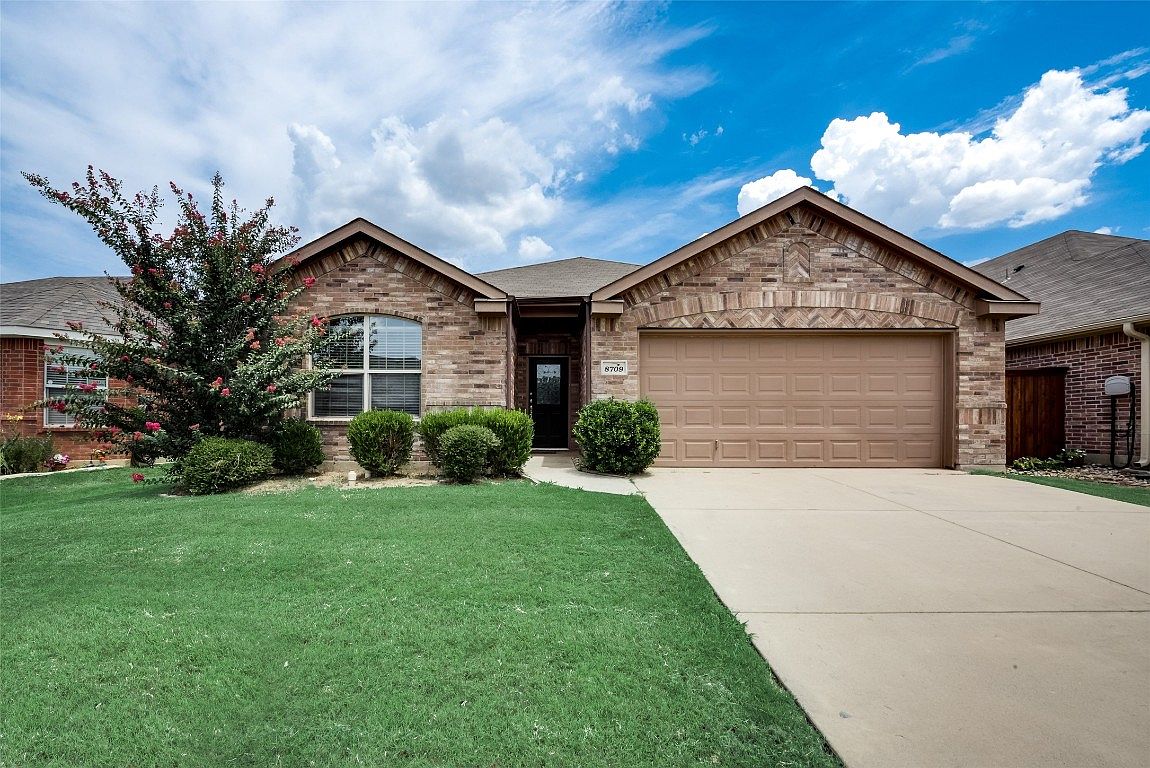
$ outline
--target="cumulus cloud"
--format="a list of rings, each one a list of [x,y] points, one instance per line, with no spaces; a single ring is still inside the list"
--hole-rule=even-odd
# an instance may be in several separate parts
[[[974,230],[1001,225],[1020,227],[1054,219],[1088,203],[1093,173],[1104,164],[1124,164],[1145,150],[1144,136],[1150,128],[1150,111],[1129,107],[1126,89],[1086,84],[1081,71],[1050,71],[1024,93],[1017,106],[997,118],[992,129],[982,135],[965,131],[906,133],[882,111],[851,119],[831,120],[810,163],[816,177],[834,184],[828,193],[901,231]],[[748,198],[762,181],[771,190],[776,177],[798,177],[786,169],[744,186]],[[740,191],[739,210],[744,211],[744,194]]]
[[[540,260],[545,259],[553,254],[554,248],[541,238],[533,235],[529,235],[521,238],[519,242],[518,250],[518,254],[521,259],[528,260]]]
[[[738,198],[738,212],[740,216],[745,215],[801,187],[812,185],[812,179],[799,176],[791,169],[784,169],[767,176],[743,185],[739,191]]]
[[[701,69],[669,64],[666,59],[707,32],[649,23],[662,12],[647,5],[558,5],[440,4],[429,14],[426,6],[393,3],[332,5],[264,4],[85,4],[63,13],[49,4],[4,4],[0,29],[5,144],[0,147],[5,223],[2,229],[6,274],[13,275],[19,252],[36,253],[71,219],[37,198],[14,171],[33,170],[65,184],[94,161],[136,189],[173,179],[199,193],[217,168],[230,181],[230,193],[251,206],[275,193],[283,219],[298,225],[307,239],[360,214],[450,260],[478,269],[515,256],[521,228],[555,243],[554,233],[537,228],[554,222],[579,194],[578,184],[611,168],[617,155],[636,150],[658,126],[660,108],[707,85],[710,76]],[[95,242],[85,254],[95,270],[111,265]],[[9,227],[18,208],[25,226]],[[56,269],[43,261],[36,271]]]
[[[1111,235],[1117,234],[1118,228],[1114,228],[1107,226],[1102,226],[1092,231],[1096,234]]]
[[[479,122],[464,114],[441,118],[417,128],[394,116],[384,118],[372,132],[372,153],[357,163],[343,163],[334,157],[334,142],[317,128],[291,131],[296,157],[306,159],[293,170],[307,188],[308,207],[315,211],[311,219],[319,229],[331,229],[365,211],[365,200],[376,210],[401,215],[404,234],[429,248],[456,254],[458,259],[504,253],[508,235],[523,228],[547,225],[559,203],[550,193],[555,177],[552,163],[524,138],[517,128],[495,117]],[[322,166],[311,161],[318,155],[335,160]]]

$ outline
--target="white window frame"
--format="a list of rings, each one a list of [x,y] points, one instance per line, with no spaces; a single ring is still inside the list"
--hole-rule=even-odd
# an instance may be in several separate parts
[[[74,428],[76,424],[75,416],[68,413],[60,413],[46,406],[43,410],[43,423],[46,428]],[[63,365],[53,361],[53,352],[47,351],[44,357],[44,380],[43,384],[44,400],[54,399],[51,390],[61,391],[66,389],[67,384],[63,387],[50,385],[49,378],[54,373],[49,369],[56,365]],[[95,376],[89,375],[75,378],[82,379],[85,383],[102,380],[102,384],[98,384],[97,391],[102,392],[106,401],[109,380],[106,374],[102,376]],[[96,359],[88,348],[77,346],[65,346],[58,355],[82,355]],[[74,365],[65,365],[69,383],[73,377],[72,374],[88,370]],[[51,422],[53,418],[64,419],[58,423]]]
[[[338,376],[363,375],[363,401],[360,413],[371,410],[371,375],[388,374],[394,375],[405,374],[419,376],[419,398],[418,413],[412,415],[417,421],[422,413],[423,405],[423,324],[419,321],[397,315],[379,314],[349,314],[333,316],[332,320],[359,317],[363,318],[363,366],[359,368],[327,368],[319,369],[334,373]],[[387,369],[370,367],[371,343],[371,324],[373,320],[385,318],[396,319],[417,326],[420,332],[419,369]],[[311,392],[308,396],[307,410],[309,421],[326,422],[350,422],[354,416],[335,416],[315,415],[315,393]],[[306,361],[307,369],[314,369],[314,362],[310,354]]]

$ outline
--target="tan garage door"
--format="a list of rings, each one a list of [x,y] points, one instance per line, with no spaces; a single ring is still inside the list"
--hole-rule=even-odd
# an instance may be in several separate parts
[[[640,338],[640,370],[642,394],[656,404],[661,416],[663,446],[658,465],[734,467],[745,466],[939,467],[943,461],[945,338],[939,334],[759,332],[645,332]]]

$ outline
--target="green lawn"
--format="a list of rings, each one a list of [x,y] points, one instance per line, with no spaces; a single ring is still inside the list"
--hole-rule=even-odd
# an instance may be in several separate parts
[[[838,766],[787,691],[780,688],[733,616],[718,602],[701,574],[644,500],[516,482],[472,487],[309,489],[278,495],[164,498],[162,486],[133,486],[122,469],[5,481],[0,485],[2,560],[0,599],[0,765],[264,766],[359,765],[434,766]]]
[[[1002,476],[1017,480],[1039,484],[1087,494],[1146,506],[1150,506],[1150,489],[1134,487],[1121,486],[1104,483],[1057,477],[1035,476],[1008,473]]]

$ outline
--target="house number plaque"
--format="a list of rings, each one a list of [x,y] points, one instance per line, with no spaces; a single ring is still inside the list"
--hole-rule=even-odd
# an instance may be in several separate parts
[[[601,362],[601,374],[611,376],[622,376],[628,374],[628,361],[624,360],[605,360]]]

